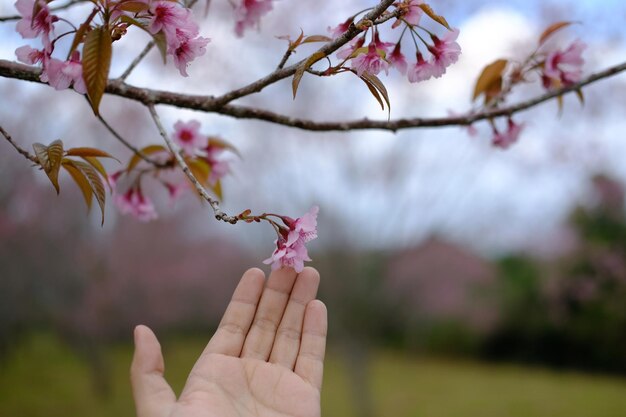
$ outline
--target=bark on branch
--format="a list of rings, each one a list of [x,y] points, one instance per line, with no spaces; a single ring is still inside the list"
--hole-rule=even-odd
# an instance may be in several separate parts
[[[312,131],[384,130],[395,132],[402,129],[456,126],[467,126],[478,121],[510,115],[527,110],[559,96],[575,91],[600,80],[612,77],[626,70],[626,62],[591,75],[572,86],[552,91],[528,100],[502,108],[467,115],[439,118],[404,118],[387,121],[383,120],[371,120],[366,118],[346,121],[317,121],[285,115],[262,109],[230,104],[221,105],[211,96],[190,95],[136,87],[114,80],[109,82],[105,93],[126,98],[146,105],[160,104],[218,114],[240,119],[252,119],[261,120],[275,124]],[[5,60],[0,60],[0,77],[17,79],[41,83],[39,79],[40,69]]]

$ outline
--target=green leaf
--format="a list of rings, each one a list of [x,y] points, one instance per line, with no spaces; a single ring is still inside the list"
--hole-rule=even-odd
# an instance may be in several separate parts
[[[476,83],[472,99],[474,101],[482,94],[487,94],[487,92],[492,92],[496,89],[501,91],[502,79],[503,73],[508,63],[508,61],[504,59],[498,59],[485,67],[483,70]]]
[[[70,175],[76,183],[81,191],[83,196],[89,213],[91,207],[93,193],[89,181],[81,171],[73,165],[73,161],[68,159],[63,161],[62,166]]]
[[[99,113],[99,106],[107,84],[110,67],[112,52],[112,41],[109,30],[104,27],[98,27],[89,32],[86,36],[83,48],[83,76],[87,89],[87,93],[94,112],[97,116]]]
[[[560,30],[571,25],[576,22],[566,21],[560,21],[562,22],[557,22],[551,25],[547,28],[544,31],[540,36],[538,43],[540,46],[550,37],[555,33]]]
[[[429,17],[449,30],[452,30],[448,23],[444,17],[439,15],[436,13],[434,11],[430,5],[424,3],[419,5],[419,6]]]
[[[40,165],[50,180],[58,195],[60,190],[58,182],[58,176],[63,156],[63,144],[61,140],[55,140],[48,146],[38,143],[33,143],[33,148],[38,159]]]
[[[164,152],[169,152],[164,146],[160,145],[149,145],[139,150],[141,151],[139,152],[145,156],[147,156],[159,152],[166,151]],[[130,160],[125,171],[129,172],[142,160],[141,156],[134,154]]]
[[[318,51],[313,54],[304,62],[298,67],[294,75],[292,82],[293,98],[295,99],[297,92],[298,87],[302,77],[307,69],[316,62],[324,58],[326,55],[324,52]]]

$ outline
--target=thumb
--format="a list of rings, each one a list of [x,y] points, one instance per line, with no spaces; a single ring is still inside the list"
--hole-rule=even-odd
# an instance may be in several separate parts
[[[147,326],[139,325],[134,331],[135,350],[130,371],[131,383],[138,417],[161,417],[169,414],[169,411],[176,401],[176,396],[164,378],[164,362],[159,342],[153,332]]]

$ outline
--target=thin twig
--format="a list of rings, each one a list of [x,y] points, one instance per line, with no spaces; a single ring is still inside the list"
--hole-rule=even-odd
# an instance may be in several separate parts
[[[291,49],[289,46],[282,58],[277,67],[277,71],[278,70],[282,69],[288,60],[291,55],[293,54],[294,50]]]
[[[51,12],[61,11],[69,8],[76,4],[83,3],[87,2],[89,0],[70,0],[69,2],[63,5],[49,8]],[[11,15],[13,16],[8,16],[0,17],[0,22],[3,22],[20,20],[24,17],[20,15]]]
[[[36,164],[39,164],[39,160],[36,156],[32,155],[27,151],[22,148],[15,143],[12,138],[5,129],[1,126],[0,127],[0,132],[6,139],[17,151],[19,153],[29,160]]]
[[[155,41],[150,41],[144,48],[140,53],[131,63],[118,79],[118,80],[123,81],[128,77],[131,73],[152,49],[155,45]]]
[[[220,209],[219,201],[213,198],[196,178],[182,156],[177,146],[170,138],[163,126],[159,116],[153,104],[148,104],[147,106],[154,121],[162,137],[175,158],[177,163],[185,174],[193,184],[199,194],[209,203],[213,210],[216,219],[222,221],[233,224],[237,223],[239,219],[234,216],[229,216]]]
[[[142,151],[135,147],[129,142],[110,125],[101,115],[96,115],[99,120],[115,138],[119,141],[136,155],[146,162],[149,163],[158,168],[167,168],[171,166],[169,164],[157,161],[154,160],[145,155]]]

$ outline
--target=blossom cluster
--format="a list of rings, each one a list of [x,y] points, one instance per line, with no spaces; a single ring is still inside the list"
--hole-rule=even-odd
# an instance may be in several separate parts
[[[161,167],[149,166],[138,170],[132,165],[109,176],[108,182],[114,197],[114,202],[120,213],[130,215],[143,222],[151,221],[158,217],[154,204],[151,198],[145,195],[142,185],[142,180],[148,175],[152,176],[166,189],[171,202],[178,200],[186,191],[191,189],[189,181],[180,175],[176,175],[171,153],[163,146],[153,145],[143,149],[151,149],[150,156],[161,163]],[[230,161],[223,157],[223,152],[230,146],[221,140],[200,133],[201,124],[195,120],[184,122],[179,120],[174,125],[173,139],[178,144],[187,163],[196,167],[202,167],[195,172],[206,172],[206,178],[196,178],[211,188],[215,188],[221,179],[230,172]],[[131,185],[121,192],[118,185],[122,176],[126,176]]]
[[[305,244],[312,240],[317,238],[317,216],[319,209],[316,205],[305,214],[302,217],[295,219],[285,216],[278,216],[285,225],[279,225],[272,221],[273,224],[278,234],[278,239],[274,242],[277,246],[271,256],[263,262],[266,264],[271,264],[272,271],[284,267],[293,268],[297,273],[303,270],[305,261],[310,261]]]
[[[97,27],[105,27],[110,29],[111,42],[118,40],[125,34],[128,26],[134,25],[146,30],[154,36],[163,36],[165,41],[165,53],[173,58],[174,64],[182,76],[187,76],[186,68],[195,58],[204,54],[209,39],[199,36],[199,25],[192,19],[191,11],[176,2],[152,0],[114,1],[110,0],[94,3],[95,8],[90,16],[80,25],[75,26],[70,22],[52,13],[47,0],[17,0],[15,6],[21,17],[16,26],[17,31],[24,39],[40,39],[42,46],[40,50],[27,45],[20,47],[15,51],[18,60],[29,65],[41,65],[42,69],[40,79],[56,89],[61,90],[71,87],[80,94],[88,93],[84,79],[83,68],[79,46],[84,40],[84,35]],[[72,48],[65,59],[54,57],[56,44],[59,39],[69,35],[75,36]],[[71,28],[58,35],[56,26],[62,24],[67,25]],[[101,21],[99,25],[94,23],[96,14],[100,16]]]
[[[404,27],[397,43],[381,41],[379,29],[375,26],[354,39],[337,53],[337,57],[345,62],[351,59],[350,66],[359,76],[366,72],[375,76],[383,70],[388,75],[390,67],[407,76],[409,81],[413,83],[427,80],[433,77],[438,78],[445,74],[448,67],[457,61],[461,53],[460,45],[456,42],[460,30],[450,28],[445,25],[448,29],[447,33],[440,37],[423,27],[420,23],[424,12],[422,8],[425,4],[422,0],[405,0],[394,4],[402,13],[391,28]],[[412,38],[416,57],[414,62],[409,63],[401,50],[402,40],[408,32]],[[356,17],[352,17],[336,27],[328,29],[332,37],[336,38],[346,31],[354,21]],[[425,35],[430,38],[430,42],[424,39]]]
[[[242,37],[246,29],[251,28],[258,28],[260,23],[260,18],[273,9],[272,0],[239,0],[233,4],[235,17],[235,32],[237,36]]]

